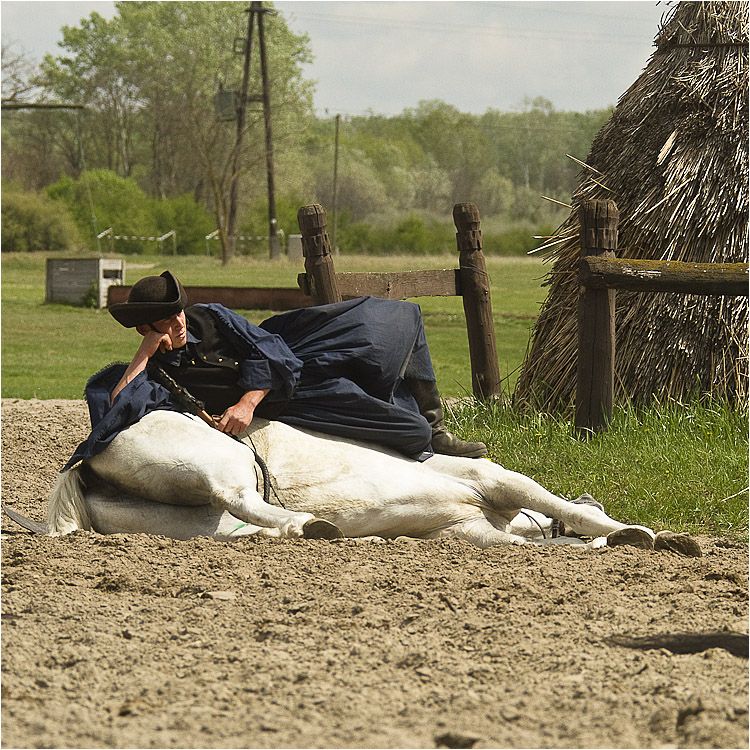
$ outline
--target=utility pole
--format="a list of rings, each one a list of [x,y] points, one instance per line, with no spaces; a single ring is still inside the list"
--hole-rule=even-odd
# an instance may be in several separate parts
[[[224,245],[223,263],[226,264],[234,254],[236,245],[236,221],[242,146],[246,124],[246,109],[248,102],[262,100],[264,111],[266,156],[269,214],[269,243],[271,260],[281,257],[277,230],[270,103],[270,87],[268,74],[263,16],[274,11],[264,9],[261,2],[253,2],[245,11],[248,15],[248,25],[247,36],[244,46],[244,60],[242,86],[237,107],[237,133],[232,162],[230,198],[227,227],[227,241]],[[248,96],[253,27],[257,15],[262,84],[263,90],[262,97]]]
[[[338,193],[337,189],[338,175],[339,132],[340,113],[335,116],[335,132],[334,155],[333,190],[333,200],[332,243],[332,253],[337,254],[337,242],[336,238],[337,224],[337,201]]]
[[[245,10],[248,15],[248,28],[244,48],[244,56],[243,75],[239,100],[236,104],[236,120],[237,132],[232,160],[229,208],[226,231],[226,236],[222,245],[223,254],[222,261],[225,266],[234,255],[236,246],[236,221],[240,163],[246,119],[246,108],[248,99],[249,77],[252,40],[253,20],[253,14],[250,8]]]
[[[263,87],[263,101],[265,128],[268,198],[269,222],[269,242],[270,256],[271,260],[280,258],[280,251],[277,230],[274,178],[273,151],[271,128],[270,97],[270,88],[268,75],[263,16],[271,11],[262,8],[262,2],[251,3],[252,11],[258,14],[258,24],[260,51],[262,83]]]

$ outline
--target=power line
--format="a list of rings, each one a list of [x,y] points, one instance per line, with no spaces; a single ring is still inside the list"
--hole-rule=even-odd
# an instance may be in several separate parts
[[[572,3],[568,2],[564,3],[566,10],[560,10],[555,7],[551,7],[559,3],[548,3],[535,5],[534,10],[534,14],[543,13],[561,15],[566,16],[575,15],[593,18],[598,18],[615,21],[632,21],[643,22],[644,19],[633,16],[627,16],[613,15],[598,13],[593,13],[588,10],[582,11],[571,9]],[[527,12],[529,11],[528,2],[504,2],[504,9],[513,11],[520,10]],[[671,4],[671,0],[666,0],[666,2],[660,2],[657,0],[653,6],[663,5],[665,8]]]
[[[625,45],[644,41],[643,36],[638,34],[629,35],[620,33],[616,35],[603,35],[596,32],[587,32],[578,30],[552,34],[535,32],[510,26],[482,25],[458,23],[447,24],[426,22],[413,22],[391,17],[384,17],[379,19],[348,15],[332,15],[303,12],[295,12],[293,17],[329,23],[340,23],[364,27],[399,29],[414,29],[425,32],[452,33],[458,30],[500,38],[511,39],[536,39],[544,41],[554,41],[567,40],[612,45]]]

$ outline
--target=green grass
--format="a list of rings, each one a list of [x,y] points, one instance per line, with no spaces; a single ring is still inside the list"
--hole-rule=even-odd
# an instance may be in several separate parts
[[[513,470],[528,475],[553,492],[571,499],[586,491],[602,502],[610,515],[624,522],[643,524],[652,528],[734,536],[748,539],[748,418],[746,409],[722,403],[696,401],[688,404],[653,404],[650,408],[616,407],[608,431],[584,441],[574,438],[569,418],[529,412],[521,414],[501,403],[462,403],[451,410],[449,421],[463,438],[485,440],[492,459]]]
[[[111,361],[130,359],[138,344],[138,335],[119,326],[106,311],[45,303],[45,257],[28,254],[3,254],[2,259],[2,396],[22,398],[80,398],[87,378]],[[525,353],[530,329],[544,296],[539,284],[544,271],[540,260],[488,258],[501,376],[507,377],[506,388],[512,388]],[[126,284],[169,267],[185,285],[217,285],[294,287],[302,264],[239,258],[224,268],[217,259],[198,256],[155,258],[151,256],[126,256]],[[460,298],[441,297],[416,299],[421,305],[440,389],[446,397],[471,394],[471,376],[465,322]],[[395,271],[416,268],[447,268],[456,266],[457,257],[371,257],[342,255],[335,261],[339,271]],[[240,311],[256,324],[274,313],[267,310]]]

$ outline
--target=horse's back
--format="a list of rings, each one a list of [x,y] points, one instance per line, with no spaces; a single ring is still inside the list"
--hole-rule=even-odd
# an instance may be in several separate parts
[[[444,525],[477,513],[480,497],[470,482],[433,470],[428,462],[420,463],[377,445],[330,436],[289,426],[278,421],[249,430],[248,438],[266,460],[280,498],[285,506],[309,512],[332,521],[348,535],[377,534],[381,535],[402,534],[422,535]]]

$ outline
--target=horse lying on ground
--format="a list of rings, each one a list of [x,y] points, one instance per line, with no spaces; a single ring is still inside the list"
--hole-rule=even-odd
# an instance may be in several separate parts
[[[102,533],[149,533],[183,540],[200,534],[225,541],[253,534],[285,538],[385,537],[461,538],[483,549],[493,545],[524,542],[585,544],[576,537],[551,537],[552,518],[576,534],[594,539],[586,544],[592,548],[609,543],[653,547],[656,535],[646,527],[624,525],[607,516],[600,506],[570,502],[554,495],[529,478],[490,461],[436,455],[420,463],[378,447],[293,428],[282,423],[256,419],[239,442],[215,430],[196,417],[171,411],[154,411],[115,437],[107,449],[58,477],[50,501],[46,533],[56,536],[84,528]],[[267,467],[271,503],[264,500],[264,461]]]

